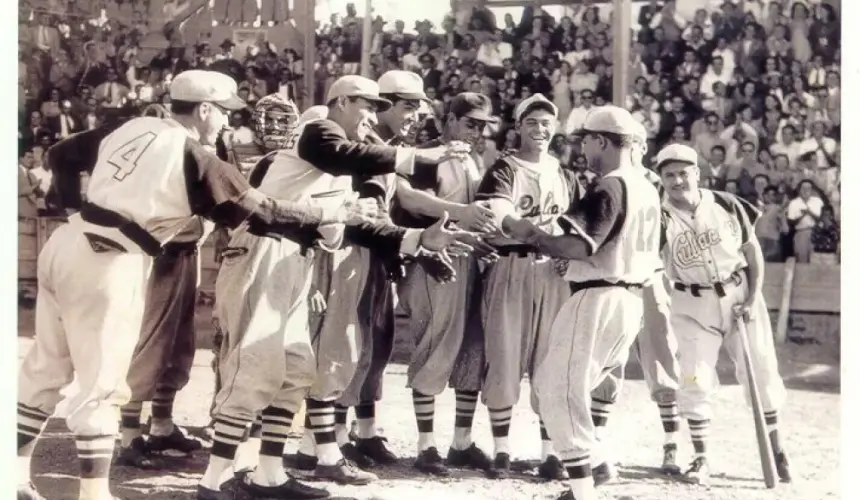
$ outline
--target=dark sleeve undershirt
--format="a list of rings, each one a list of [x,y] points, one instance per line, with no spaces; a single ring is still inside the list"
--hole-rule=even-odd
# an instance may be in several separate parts
[[[608,243],[619,234],[626,217],[626,187],[622,179],[615,177],[603,177],[595,186],[582,200],[570,216],[583,228],[587,234],[596,244],[595,252]],[[567,233],[574,232],[573,227],[560,217],[559,224]]]
[[[82,204],[80,174],[85,173],[91,173],[97,161],[99,146],[102,140],[115,130],[122,123],[114,123],[75,134],[59,142],[47,150],[47,165],[52,174],[52,180],[46,198],[52,205],[60,209],[70,209],[79,210]]]
[[[394,173],[396,165],[396,147],[362,143],[349,140],[345,135],[342,128],[327,119],[307,124],[298,140],[297,149],[298,156],[328,174],[337,176],[358,174],[365,175],[373,175]]]

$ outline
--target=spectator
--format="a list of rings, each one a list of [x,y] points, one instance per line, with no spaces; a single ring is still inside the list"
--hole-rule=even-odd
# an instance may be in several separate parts
[[[18,214],[19,220],[22,218],[32,218],[38,216],[38,198],[44,195],[40,190],[39,181],[32,172],[35,160],[33,149],[28,149],[21,154],[19,159],[18,180]]]
[[[802,180],[797,187],[797,196],[791,199],[787,207],[786,217],[793,234],[794,255],[799,263],[809,263],[813,249],[812,244],[812,231],[821,217],[824,204],[823,200],[816,193],[816,188],[811,180]]]
[[[782,235],[787,228],[787,223],[785,219],[785,210],[782,205],[778,202],[779,195],[777,189],[773,186],[769,186],[763,191],[762,202],[760,206],[762,214],[755,227],[755,232],[763,252],[764,258],[766,262],[780,262],[784,258],[781,245]]]
[[[834,217],[833,207],[826,205],[822,209],[821,216],[816,223],[811,235],[813,250],[811,257],[811,262],[815,264],[824,265],[837,265],[839,261],[840,237],[840,228]]]

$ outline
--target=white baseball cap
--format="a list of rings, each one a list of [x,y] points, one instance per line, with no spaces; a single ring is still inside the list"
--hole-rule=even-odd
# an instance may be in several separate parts
[[[668,145],[659,151],[654,161],[657,172],[666,164],[672,162],[678,162],[690,165],[698,165],[698,153],[692,148],[682,144],[674,143]]]
[[[524,115],[538,107],[548,107],[551,111],[554,117],[558,117],[558,107],[540,93],[536,93],[519,103],[514,110],[514,114],[515,122],[519,122]]]
[[[328,115],[328,108],[323,105],[316,105],[309,108],[301,114],[297,122],[297,126],[311,121],[321,119],[326,119]]]
[[[221,72],[201,70],[187,70],[174,77],[170,85],[169,91],[171,100],[191,102],[210,102],[229,110],[241,110],[247,107],[247,103],[237,96],[237,85],[235,80]]]
[[[341,77],[334,82],[328,91],[326,98],[326,103],[329,104],[333,101],[341,97],[359,97],[375,103],[379,112],[385,111],[391,108],[392,104],[389,100],[380,97],[380,88],[377,82],[361,76],[355,75],[347,75]]]
[[[417,74],[411,71],[395,70],[391,70],[383,74],[378,80],[379,90],[379,94],[392,94],[402,99],[411,100],[429,100],[425,93],[423,79]]]
[[[625,136],[641,137],[644,129],[641,123],[637,122],[629,111],[623,108],[609,104],[601,106],[596,106],[587,114],[582,128],[573,133],[580,136],[590,133],[610,133]]]

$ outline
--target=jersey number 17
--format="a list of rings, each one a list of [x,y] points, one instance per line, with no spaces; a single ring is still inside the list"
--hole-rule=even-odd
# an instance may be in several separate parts
[[[139,162],[146,151],[154,141],[157,136],[155,133],[150,131],[137,136],[116,148],[108,157],[107,162],[118,170],[112,177],[118,181],[122,181],[136,169]]]
[[[654,243],[655,237],[660,227],[660,219],[659,210],[652,207],[645,212],[642,219],[640,230],[637,235],[636,248],[636,252],[648,252],[657,251],[658,249]]]

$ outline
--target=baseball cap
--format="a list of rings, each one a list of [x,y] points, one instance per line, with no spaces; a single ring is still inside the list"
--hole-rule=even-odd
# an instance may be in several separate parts
[[[169,91],[171,100],[191,102],[210,102],[229,110],[241,110],[246,108],[247,104],[237,96],[238,87],[235,80],[221,72],[201,70],[187,70],[174,77],[170,85]]]
[[[413,100],[429,100],[424,91],[424,83],[422,78],[417,74],[411,71],[395,70],[391,70],[383,74],[378,80],[379,90],[379,94],[393,94],[402,99]]]
[[[492,105],[490,99],[486,96],[482,94],[473,92],[463,92],[456,95],[450,102],[449,112],[458,117],[466,117],[485,122],[496,122],[497,118],[492,115]]]
[[[682,144],[674,143],[668,145],[659,151],[654,161],[655,167],[658,171],[666,164],[672,162],[676,162],[685,163],[691,165],[698,165],[698,153],[692,148]]]
[[[596,106],[587,114],[582,128],[573,133],[580,136],[590,133],[608,133],[639,138],[643,135],[644,127],[634,119],[631,113],[625,109],[614,105]]]
[[[392,104],[390,101],[379,96],[380,90],[379,85],[374,81],[364,77],[356,75],[347,75],[341,77],[334,82],[328,91],[326,98],[326,103],[329,104],[336,99],[342,97],[359,97],[375,103],[379,112],[385,111],[391,108]]]
[[[554,117],[558,118],[558,107],[540,93],[536,93],[519,103],[514,110],[514,117],[516,122],[520,121],[522,117],[537,108],[549,108],[551,111]]]

